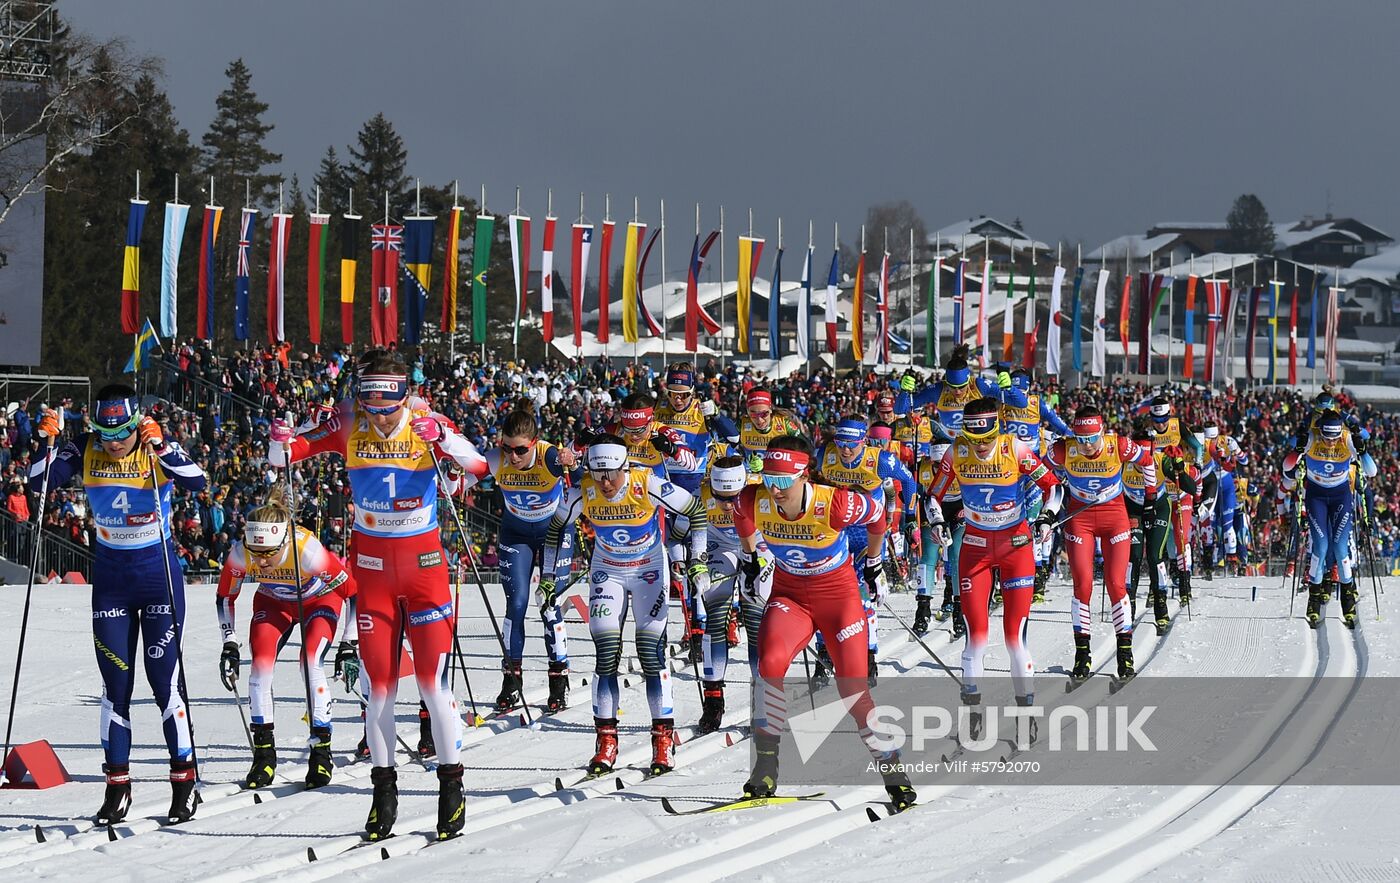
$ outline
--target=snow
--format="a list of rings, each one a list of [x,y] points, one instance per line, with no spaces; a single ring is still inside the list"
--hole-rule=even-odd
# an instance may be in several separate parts
[[[873,826],[865,818],[865,802],[882,796],[877,784],[827,788],[827,800],[741,813],[671,817],[660,812],[658,798],[732,797],[746,777],[750,746],[740,730],[749,695],[742,669],[730,675],[728,731],[685,741],[674,773],[644,784],[637,769],[619,766],[626,790],[610,781],[555,793],[553,778],[575,781],[593,748],[588,692],[578,678],[592,674],[592,647],[585,628],[571,613],[568,625],[574,684],[571,707],[533,730],[516,725],[466,730],[467,825],[465,837],[432,847],[412,833],[433,827],[436,777],[400,756],[400,834],[380,847],[351,850],[368,809],[368,764],[349,764],[347,754],[359,737],[358,709],[349,701],[335,705],[338,768],[333,786],[311,794],[280,783],[258,804],[229,785],[246,771],[248,752],[233,697],[217,683],[218,635],[211,586],[191,586],[186,652],[206,801],[195,820],[173,829],[148,821],[169,803],[158,718],[142,680],[133,707],[135,806],[116,843],[80,820],[101,802],[100,751],[96,744],[99,684],[88,634],[89,601],[86,586],[36,586],[14,734],[18,741],[50,739],[75,781],[46,791],[0,790],[0,865],[7,880],[428,879],[469,874],[476,879],[830,880],[857,867],[862,880],[1241,879],[1390,879],[1400,861],[1400,843],[1382,827],[1400,808],[1400,787],[1182,787],[951,785],[921,788],[919,808]],[[1141,676],[1392,677],[1400,674],[1400,620],[1384,594],[1379,622],[1365,581],[1359,642],[1354,645],[1334,615],[1317,634],[1286,614],[1290,599],[1277,577],[1200,581],[1191,618],[1181,613],[1165,638],[1139,627],[1134,639]],[[1043,693],[1058,687],[1056,671],[1071,664],[1067,584],[1054,578],[1049,603],[1034,607],[1028,635]],[[478,701],[496,692],[499,652],[477,590],[465,585],[460,629]],[[276,673],[282,782],[298,781],[303,771],[295,638]],[[888,616],[881,620],[881,679],[943,676]],[[623,763],[641,765],[648,759],[645,700],[635,675],[622,692]],[[0,643],[8,676],[25,587],[0,587]],[[539,625],[530,623],[525,680],[531,702],[543,701],[544,671]],[[698,713],[695,681],[680,667],[674,679],[677,724],[691,723]],[[400,734],[416,742],[416,698],[411,679],[403,681],[398,712]],[[928,637],[931,648],[956,666],[958,651],[944,628]],[[998,622],[992,621],[988,667],[1007,666]],[[1108,632],[1095,617],[1096,659],[1107,659]],[[1320,710],[1289,725],[1316,729],[1331,717]],[[900,593],[892,606],[907,618],[914,601]],[[1389,599],[1400,593],[1400,578],[1386,578]],[[1268,740],[1272,730],[1261,726],[1246,741]],[[34,824],[43,826],[49,842],[35,843]]]
[[[1127,256],[1140,260],[1166,248],[1181,238],[1179,233],[1165,233],[1155,236],[1149,236],[1137,234],[1130,234],[1118,237],[1091,251],[1084,256],[1084,260],[1090,262],[1100,262],[1120,260]]]
[[[1400,244],[1379,252],[1375,255],[1360,260],[1348,268],[1340,269],[1339,274],[1344,285],[1351,285],[1362,280],[1370,280],[1394,286],[1396,278],[1400,276]]]

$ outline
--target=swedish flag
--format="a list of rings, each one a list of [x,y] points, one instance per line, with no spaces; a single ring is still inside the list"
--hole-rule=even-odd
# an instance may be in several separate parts
[[[147,318],[141,331],[136,337],[133,353],[124,370],[125,372],[134,374],[140,371],[143,360],[147,358],[151,352],[159,347],[160,343],[156,330],[148,318]]]

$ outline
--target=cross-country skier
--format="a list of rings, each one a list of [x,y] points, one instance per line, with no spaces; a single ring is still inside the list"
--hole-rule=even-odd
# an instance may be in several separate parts
[[[172,798],[168,819],[173,822],[191,819],[199,802],[192,737],[179,669],[185,602],[182,572],[174,547],[171,519],[171,499],[174,485],[192,493],[204,490],[208,478],[176,441],[166,439],[159,423],[141,411],[134,388],[117,382],[100,388],[90,428],[62,446],[50,465],[41,457],[31,467],[31,479],[40,479],[47,467],[49,488],[61,488],[76,476],[82,482],[97,529],[91,602],[94,646],[103,684],[100,731],[107,787],[103,803],[96,816],[98,824],[111,825],[124,820],[131,804],[129,758],[132,738],[130,705],[138,663],[138,635],[143,646],[139,658],[161,714],[170,763]],[[57,440],[62,430],[62,412],[46,410],[36,428],[41,437]]]
[[[801,422],[792,414],[784,410],[774,408],[772,394],[769,390],[757,387],[748,392],[745,402],[745,417],[740,421],[737,438],[730,440],[737,444],[751,475],[750,482],[757,482],[763,470],[763,455],[771,442],[778,437],[803,435],[805,431]]]
[[[1209,453],[1216,467],[1217,486],[1214,516],[1226,558],[1227,567],[1231,575],[1240,576],[1244,571],[1243,562],[1247,561],[1247,548],[1243,546],[1246,517],[1237,495],[1236,470],[1247,462],[1248,458],[1233,435],[1219,432],[1217,427],[1216,437],[1209,441]],[[1208,424],[1206,430],[1207,439],[1211,437],[1212,424]]]
[[[1024,392],[1027,399],[1024,407],[1003,403],[1000,408],[1000,419],[1004,431],[1027,443],[1037,455],[1044,455],[1047,445],[1042,426],[1047,426],[1056,435],[1067,438],[1071,433],[1069,428],[1045,399],[1032,388],[1032,375],[1028,369],[1017,367],[1011,373],[1013,387]],[[1040,603],[1046,600],[1045,587],[1049,577],[1050,559],[1054,540],[1053,533],[1044,539],[1032,538],[1036,568],[1033,602]],[[1034,483],[1025,485],[1028,519],[1035,520],[1043,503],[1042,493]]]
[[[1151,431],[1144,427],[1132,433],[1132,440],[1152,452],[1154,468],[1144,468],[1135,463],[1124,463],[1122,480],[1132,535],[1130,553],[1132,576],[1129,592],[1134,612],[1141,578],[1144,571],[1149,575],[1149,598],[1152,604],[1155,625],[1158,636],[1164,634],[1170,623],[1167,605],[1173,502],[1167,484],[1167,473],[1171,472],[1172,480],[1179,485],[1189,482],[1185,492],[1194,493],[1195,486],[1189,475],[1183,476],[1184,465],[1178,456],[1169,457],[1155,448],[1155,438]]]
[[[596,667],[592,690],[597,749],[588,769],[592,777],[612,771],[618,753],[618,667],[622,651],[622,628],[630,607],[635,618],[637,656],[645,678],[652,721],[653,775],[668,772],[674,765],[675,730],[670,674],[665,658],[668,599],[662,519],[663,510],[689,520],[687,531],[689,564],[686,576],[702,598],[711,584],[707,563],[707,521],[702,501],[647,468],[630,463],[626,443],[619,435],[594,435],[585,454],[585,474],[579,488],[572,488],[551,519],[545,543],[540,591],[543,605],[553,607],[559,579],[568,574],[572,561],[559,545],[564,529],[582,517],[596,530],[596,546],[590,564],[589,628],[595,645]]]
[[[243,783],[249,788],[264,788],[272,783],[277,762],[274,732],[272,680],[277,654],[302,616],[304,658],[314,706],[311,724],[311,748],[306,783],[310,789],[330,784],[334,766],[331,756],[331,701],[323,665],[332,644],[345,600],[355,594],[356,584],[340,560],[330,553],[308,529],[297,525],[294,542],[288,542],[291,513],[284,487],[278,486],[270,490],[264,503],[249,513],[242,540],[234,542],[222,566],[216,596],[216,608],[224,640],[219,672],[226,688],[232,690],[239,674],[240,648],[236,638],[235,604],[245,579],[257,582],[249,639],[253,663],[248,681],[254,761]]]
[[[464,825],[463,767],[460,762],[461,717],[447,683],[455,618],[447,562],[439,531],[437,512],[439,456],[446,468],[446,493],[459,487],[461,471],[484,474],[486,460],[438,414],[405,405],[409,392],[406,364],[396,352],[381,352],[364,366],[351,419],[337,413],[315,429],[299,435],[284,421],[273,420],[270,430],[269,461],[276,467],[324,453],[344,456],[355,507],[352,570],[357,586],[360,651],[370,687],[366,733],[374,767],[370,776],[375,792],[365,831],[371,841],[389,836],[397,816],[397,779],[394,764],[394,703],[397,692],[401,635],[406,629],[413,653],[418,690],[430,713],[439,765],[438,837],[452,838]]]
[[[750,486],[741,494],[735,525],[747,553],[757,557],[760,540],[767,543],[776,564],[771,594],[759,633],[760,648],[757,714],[754,723],[756,761],[743,791],[750,797],[771,796],[776,790],[779,773],[778,746],[788,718],[783,680],[796,656],[819,631],[829,640],[840,692],[865,742],[880,766],[885,787],[898,811],[912,805],[916,797],[896,753],[879,750],[867,720],[874,707],[865,675],[866,662],[858,636],[867,627],[856,572],[851,563],[848,528],[863,524],[868,532],[860,580],[879,604],[887,591],[882,562],[885,521],[883,505],[865,493],[815,484],[808,479],[813,457],[811,443],[802,436],[776,438],[766,449],[762,486]],[[757,574],[762,567],[754,556],[747,572]]]

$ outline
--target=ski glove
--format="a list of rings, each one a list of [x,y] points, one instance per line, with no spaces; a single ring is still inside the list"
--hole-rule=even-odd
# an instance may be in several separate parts
[[[650,443],[654,449],[664,457],[672,457],[678,452],[678,446],[669,438],[661,434],[655,434],[650,438]]]
[[[916,378],[911,375],[903,375],[899,382],[899,388],[904,392],[913,393],[917,384]]]
[[[882,560],[877,560],[866,558],[863,570],[863,576],[867,593],[876,605],[883,604],[888,593],[889,588],[884,569]]]
[[[763,472],[764,463],[763,456],[757,453],[751,453],[747,460],[747,467],[749,472],[756,474]]]
[[[57,440],[58,436],[62,433],[64,423],[62,410],[45,409],[37,427],[37,433],[39,437]]]
[[[241,661],[240,649],[238,643],[234,641],[228,641],[223,644],[223,649],[220,659],[220,677],[225,689],[232,692],[235,688],[235,684],[238,678]]]
[[[1055,524],[1058,519],[1058,512],[1042,511],[1033,524],[1037,543],[1043,544],[1047,543],[1051,540]]]
[[[713,399],[708,397],[703,397],[700,402],[700,410],[702,415],[706,417],[712,417],[716,415],[717,411],[716,405]]]
[[[693,597],[698,601],[709,591],[711,584],[710,572],[707,564],[700,562],[691,564],[688,570],[688,575]]]
[[[142,417],[138,425],[138,431],[141,443],[150,445],[153,450],[158,454],[164,450],[166,444],[161,427],[152,417]]]
[[[1012,388],[1012,379],[1010,373],[1007,371],[1003,370],[998,372],[997,377],[997,385],[1002,390],[1006,390]]]
[[[434,417],[430,415],[415,417],[411,422],[412,431],[423,441],[431,444],[442,440],[444,433],[441,423]]]
[[[356,642],[342,641],[339,645],[334,664],[334,674],[342,678],[348,692],[353,694],[358,692],[357,682],[359,677],[360,663],[356,646]]]
[[[537,590],[537,598],[539,602],[539,608],[542,614],[547,616],[556,607],[558,590],[556,581],[551,578],[542,578],[539,582]]]
[[[775,560],[772,556],[756,550],[745,558],[741,565],[743,576],[741,591],[741,600],[754,605],[765,605],[770,594],[775,565]]]

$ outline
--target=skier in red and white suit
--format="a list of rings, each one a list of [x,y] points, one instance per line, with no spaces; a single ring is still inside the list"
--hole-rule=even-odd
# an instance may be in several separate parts
[[[388,836],[397,814],[397,791],[394,765],[394,702],[397,690],[400,635],[406,630],[414,653],[414,668],[419,691],[430,712],[439,762],[439,837],[452,837],[463,825],[462,767],[459,761],[461,718],[448,684],[454,613],[447,563],[438,527],[438,458],[446,468],[444,493],[456,493],[462,471],[485,475],[486,459],[439,414],[405,405],[409,389],[404,362],[396,352],[376,353],[360,378],[353,421],[336,414],[316,428],[297,437],[286,423],[273,421],[268,459],[275,467],[296,460],[331,452],[345,457],[355,508],[351,569],[358,586],[358,627],[364,671],[370,683],[366,734],[373,763],[374,802],[365,830],[372,841]]]

